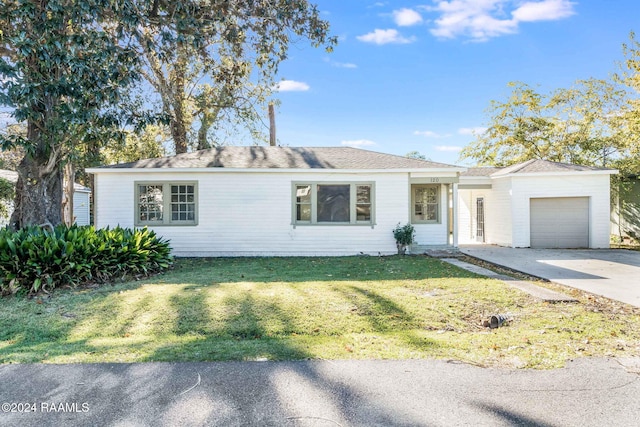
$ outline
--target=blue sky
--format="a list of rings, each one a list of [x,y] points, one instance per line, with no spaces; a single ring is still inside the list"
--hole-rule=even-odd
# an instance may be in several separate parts
[[[339,36],[339,43],[332,54],[312,47],[302,39],[291,47],[289,59],[281,64],[279,76],[282,80],[278,94],[281,104],[277,112],[277,129],[279,144],[291,146],[334,146],[347,145],[383,152],[402,155],[415,150],[438,162],[464,164],[458,160],[459,150],[474,139],[473,130],[481,130],[489,122],[486,110],[491,99],[504,100],[509,94],[508,81],[522,81],[546,92],[561,87],[570,87],[577,79],[606,78],[616,70],[616,61],[623,60],[621,47],[633,29],[639,32],[640,1],[634,0],[588,1],[548,0],[462,0],[438,1],[312,0],[330,23],[332,34]]]

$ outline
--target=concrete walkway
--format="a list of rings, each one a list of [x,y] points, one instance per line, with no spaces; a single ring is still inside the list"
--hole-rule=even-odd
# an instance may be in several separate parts
[[[552,303],[563,302],[578,302],[575,298],[562,293],[538,286],[530,282],[516,279],[512,277],[500,274],[488,269],[453,258],[441,258],[441,260],[471,272],[481,275],[499,280],[511,286],[523,291],[536,298],[543,301]]]
[[[625,250],[585,250],[551,249],[509,248],[489,245],[470,245],[460,247],[460,252],[499,265],[531,275],[626,303],[640,308],[640,252]]]
[[[546,371],[488,369],[452,362],[432,360],[181,363],[42,365],[0,365],[0,425],[6,426],[311,426],[570,426],[637,425],[640,415],[638,400],[640,393],[640,359],[579,359],[562,369]]]

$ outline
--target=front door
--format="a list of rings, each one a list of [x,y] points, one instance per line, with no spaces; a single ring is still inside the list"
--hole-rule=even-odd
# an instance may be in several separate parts
[[[476,241],[483,243],[485,242],[485,237],[484,204],[484,198],[477,198],[476,201]]]

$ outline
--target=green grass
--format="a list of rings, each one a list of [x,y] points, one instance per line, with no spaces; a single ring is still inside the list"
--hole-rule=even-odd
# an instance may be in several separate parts
[[[567,359],[584,356],[627,356],[640,354],[640,311],[616,304],[598,305],[585,299],[581,304],[545,304],[500,282],[483,278],[434,259],[422,257],[349,257],[341,258],[249,258],[177,260],[175,269],[151,279],[83,289],[68,289],[30,299],[18,297],[0,299],[0,363],[30,363],[259,360],[448,358],[488,366],[549,368],[563,365]],[[483,319],[497,313],[508,313],[513,319],[506,327],[490,330],[481,325]]]

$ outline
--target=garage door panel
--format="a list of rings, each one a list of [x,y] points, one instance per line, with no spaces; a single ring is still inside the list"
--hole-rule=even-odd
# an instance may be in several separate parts
[[[584,248],[589,247],[589,199],[585,197],[577,197],[575,198],[539,198],[530,200],[530,246],[534,248]]]

